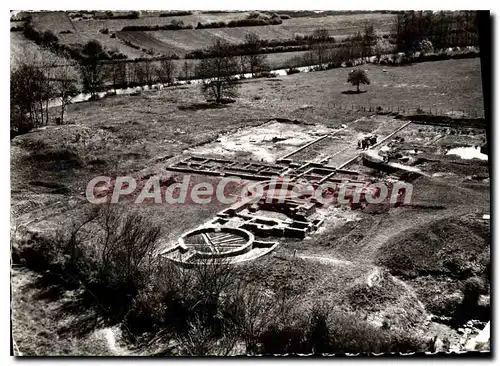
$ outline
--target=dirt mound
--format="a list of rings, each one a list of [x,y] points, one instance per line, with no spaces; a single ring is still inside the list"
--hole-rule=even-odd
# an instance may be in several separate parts
[[[356,284],[351,288],[348,296],[349,304],[353,310],[360,315],[364,315],[369,322],[384,329],[389,329],[393,328],[402,329],[411,329],[422,325],[426,317],[425,308],[415,295],[414,291],[403,282],[390,275],[386,270],[379,271],[377,267],[373,273],[376,276],[369,276],[366,282]]]
[[[443,219],[404,231],[391,239],[379,248],[377,255],[378,264],[385,266],[394,274],[409,277],[414,277],[420,275],[445,275],[457,278],[465,278],[483,273],[489,260],[489,222],[466,216]]]
[[[17,137],[13,140],[13,144],[33,150],[37,150],[43,147],[74,147],[85,146],[99,141],[112,139],[113,135],[109,132],[102,129],[97,129],[81,125],[66,125],[62,126],[51,126],[43,127],[32,131],[32,132]]]
[[[20,148],[27,152],[27,164],[37,163],[41,168],[50,169],[61,170],[84,167],[88,161],[94,161],[97,157],[92,155],[104,145],[111,145],[115,139],[113,133],[102,129],[97,129],[81,125],[66,125],[62,126],[50,126],[39,128],[29,133],[13,138],[12,145]]]

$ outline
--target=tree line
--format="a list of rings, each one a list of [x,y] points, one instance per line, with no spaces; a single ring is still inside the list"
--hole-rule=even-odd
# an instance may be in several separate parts
[[[442,11],[438,12],[428,11],[408,11],[397,15],[394,32],[395,42],[397,46],[397,51],[407,53],[421,51],[421,44],[423,40],[430,41],[435,49],[458,46],[462,47],[467,46],[478,46],[479,42],[477,20],[475,11],[460,11],[450,12]]]
[[[73,97],[81,92],[90,94],[92,100],[98,98],[97,93],[103,89],[105,83],[110,82],[114,88],[157,83],[168,84],[173,83],[175,67],[171,59],[165,59],[155,62],[151,60],[137,61],[129,63],[119,62],[109,62],[109,56],[104,48],[98,41],[93,40],[88,42],[82,47],[78,62],[67,53],[59,52],[57,59],[52,52],[45,50],[38,54],[31,54],[25,51],[11,70],[11,82],[10,86],[11,98],[11,130],[17,134],[24,133],[34,128],[47,125],[50,117],[49,113],[50,101],[59,100],[61,107],[59,116],[55,117],[55,124],[63,124],[65,112]]]

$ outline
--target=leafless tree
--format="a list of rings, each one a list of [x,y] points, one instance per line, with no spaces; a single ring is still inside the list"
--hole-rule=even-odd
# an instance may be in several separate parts
[[[75,62],[67,57],[64,64],[56,68],[55,69],[55,75],[53,80],[53,84],[55,93],[61,102],[61,111],[60,118],[58,123],[64,124],[64,115],[67,105],[71,102],[71,98],[78,93],[79,78],[79,74],[77,70],[77,66]]]
[[[134,74],[136,83],[140,85],[144,85],[145,84],[147,80],[146,75],[146,71],[142,62],[138,61],[133,62],[134,68]]]
[[[238,83],[236,77],[238,70],[237,60],[231,51],[231,46],[226,40],[216,40],[208,51],[213,57],[201,60],[198,70],[199,77],[203,79],[202,86],[202,90],[206,95],[214,98],[216,103],[220,103],[226,97],[231,97],[235,96]]]
[[[191,75],[191,66],[187,60],[186,60],[183,65],[183,76],[186,81],[190,79]]]
[[[49,100],[54,96],[53,74],[55,69],[56,61],[52,54],[47,51],[35,52],[25,49],[19,59],[14,62],[11,72],[11,115],[16,126],[29,130],[28,124],[33,127],[37,127],[48,123],[49,116],[48,111]]]
[[[158,81],[163,84],[170,84],[173,82],[174,78],[175,69],[175,65],[171,59],[162,59],[159,65],[156,70],[157,76]]]
[[[259,37],[254,33],[249,33],[245,35],[245,40],[244,47],[246,63],[248,64],[249,70],[254,77],[256,73],[261,72],[265,65],[266,55],[262,55],[262,43]]]
[[[113,62],[110,64],[110,68],[109,73],[111,77],[113,83],[113,87],[116,93],[116,90],[117,86],[124,87],[127,85],[127,67],[126,63],[122,62]]]
[[[90,93],[92,99],[95,98],[105,79],[106,75],[106,68],[102,61],[106,58],[104,49],[100,43],[95,40],[91,40],[84,45],[82,52],[83,56],[84,56],[80,66],[84,91]]]
[[[315,30],[311,36],[311,47],[315,55],[320,68],[322,68],[323,63],[326,61],[326,57],[329,44],[333,42],[333,41],[330,37],[328,30],[324,28],[320,28]]]
[[[251,354],[257,351],[257,343],[258,338],[274,319],[273,309],[275,304],[270,297],[263,293],[262,289],[242,282],[238,284],[237,288],[233,292],[231,296],[227,307],[229,310],[231,319],[235,323],[239,336],[244,340],[246,348],[246,352]]]
[[[155,76],[153,62],[151,59],[148,58],[143,61],[143,66],[144,76],[145,80],[148,85],[152,85],[155,81]]]

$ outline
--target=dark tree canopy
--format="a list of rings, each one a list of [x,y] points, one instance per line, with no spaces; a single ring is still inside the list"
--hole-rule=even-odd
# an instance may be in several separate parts
[[[360,84],[364,84],[369,85],[370,81],[367,76],[365,71],[360,69],[357,69],[350,72],[347,81],[348,82],[357,87],[357,91],[359,92],[360,91],[359,86]]]

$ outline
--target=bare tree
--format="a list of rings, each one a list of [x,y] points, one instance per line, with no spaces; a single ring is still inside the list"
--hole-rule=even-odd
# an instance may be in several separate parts
[[[372,49],[376,42],[376,38],[373,25],[369,25],[367,24],[364,29],[363,38],[362,44],[363,44],[362,56],[364,57],[371,56],[373,52],[372,53]]]
[[[151,59],[148,58],[143,61],[143,65],[144,75],[146,83],[150,86],[154,83],[155,79],[154,67]]]
[[[104,81],[106,74],[106,70],[105,65],[101,62],[107,57],[102,46],[97,40],[93,40],[85,44],[82,50],[83,58],[80,69],[82,77],[83,87],[84,91],[90,93],[93,100],[95,98]]]
[[[171,59],[162,59],[159,65],[156,70],[157,76],[158,81],[163,84],[170,84],[172,83],[174,79],[175,65]]]
[[[303,53],[302,60],[303,64],[309,66],[309,69],[312,69],[316,61],[315,53],[311,51],[310,51]]]
[[[183,74],[184,78],[186,81],[190,79],[191,70],[191,66],[187,60],[186,60],[183,65]]]
[[[232,320],[235,324],[239,335],[245,342],[246,352],[251,354],[257,352],[257,342],[259,337],[274,319],[274,303],[271,298],[265,295],[260,288],[246,283],[239,283],[238,287],[234,290],[227,306]]]
[[[40,123],[38,104],[41,99],[42,91],[42,85],[41,80],[45,77],[40,69],[34,65],[20,64],[15,67],[11,72],[10,94],[11,96],[11,129],[16,130],[20,133],[28,132],[32,127],[38,127]]]
[[[64,124],[64,115],[67,105],[71,102],[71,98],[78,93],[79,77],[76,64],[73,60],[67,58],[64,64],[60,66],[55,69],[55,76],[53,80],[54,89],[55,93],[61,102],[61,111],[60,118],[58,122],[60,124]]]
[[[322,65],[326,60],[327,51],[329,46],[329,42],[333,42],[333,39],[331,39],[328,30],[324,28],[320,28],[315,30],[311,36],[311,47],[317,59],[320,68],[322,68]]]
[[[243,46],[244,48],[246,62],[248,63],[249,69],[253,77],[257,73],[261,71],[265,66],[266,55],[261,54],[262,52],[262,43],[259,37],[254,33],[249,33],[245,35],[245,42]]]
[[[12,120],[14,129],[20,126],[22,130],[30,129],[30,127],[37,127],[48,123],[48,108],[49,100],[54,97],[53,82],[52,78],[55,68],[56,61],[51,53],[42,51],[34,53],[27,49],[22,52],[21,57],[13,63],[13,67],[11,71],[11,102]]]
[[[226,40],[216,40],[208,51],[213,57],[201,60],[198,70],[199,77],[203,79],[202,84],[202,90],[206,95],[214,98],[216,103],[221,103],[224,98],[235,96],[236,92],[236,88],[238,84],[235,76],[238,72],[237,58],[231,53],[231,46]]]
[[[112,81],[114,89],[116,93],[117,86],[121,87],[125,87],[127,84],[127,70],[126,63],[122,62],[112,62],[110,65],[109,75],[111,76]]]
[[[134,74],[136,83],[140,85],[144,85],[145,84],[147,80],[146,75],[146,71],[144,66],[142,62],[136,60],[133,64],[134,66]]]

